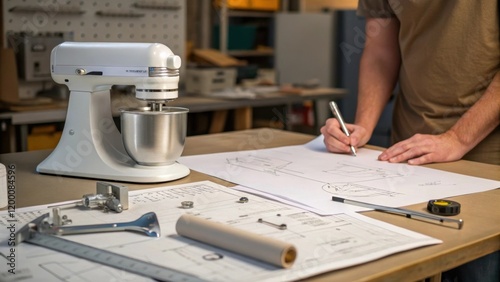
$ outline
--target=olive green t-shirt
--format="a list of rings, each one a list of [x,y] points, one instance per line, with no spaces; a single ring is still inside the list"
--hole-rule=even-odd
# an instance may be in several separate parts
[[[448,130],[483,94],[495,75],[500,69],[499,9],[497,0],[466,1],[452,0],[428,0],[412,1],[390,0],[359,0],[358,15],[368,17],[395,17],[400,21],[399,44],[402,59],[399,74],[399,91],[395,103],[392,126],[392,141],[396,142],[409,138],[416,133],[431,134],[439,134]],[[498,126],[493,132],[464,157],[464,159],[500,164],[500,130]]]

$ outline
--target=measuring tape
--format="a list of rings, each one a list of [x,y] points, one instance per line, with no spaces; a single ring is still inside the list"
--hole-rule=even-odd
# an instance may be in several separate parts
[[[206,281],[197,277],[177,270],[132,258],[115,253],[93,247],[64,239],[56,236],[48,235],[36,232],[32,232],[29,239],[25,240],[27,242],[81,258],[126,271],[155,279],[159,281],[193,281],[191,282]]]
[[[428,202],[427,209],[431,213],[440,215],[449,216],[456,215],[460,213],[460,209],[461,205],[457,202],[448,200],[437,199],[439,200],[431,200]]]

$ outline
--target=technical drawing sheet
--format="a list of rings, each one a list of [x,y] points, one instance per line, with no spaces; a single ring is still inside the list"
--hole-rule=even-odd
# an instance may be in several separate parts
[[[179,162],[195,170],[244,186],[242,190],[263,195],[325,215],[350,211],[361,211],[367,209],[334,202],[330,199],[334,196],[374,204],[397,207],[426,202],[430,200],[496,189],[500,187],[500,181],[491,180],[463,175],[419,166],[412,166],[405,163],[389,163],[376,160],[381,151],[358,148],[357,157],[344,154],[334,154],[327,152],[321,136],[304,145],[290,146],[267,149],[221,153],[180,157]]]
[[[207,281],[283,281],[296,280],[317,274],[366,262],[399,252],[423,246],[441,243],[441,241],[354,213],[323,216],[287,205],[218,185],[208,181],[130,192],[129,200],[130,208],[120,213],[105,213],[101,210],[63,209],[60,214],[66,215],[77,225],[124,222],[133,220],[148,212],[154,211],[158,217],[161,229],[161,238],[154,238],[131,232],[117,232],[64,236],[63,238],[191,273]],[[0,212],[0,281],[149,281],[149,279],[26,243],[8,247],[6,241],[10,235],[7,227],[12,226],[18,230],[27,222],[50,210],[40,206],[17,210],[12,217],[5,212]],[[175,222],[185,212],[294,244],[298,255],[294,265],[287,270],[179,236],[175,232]],[[8,257],[13,251],[8,249],[14,247],[16,275],[8,274]],[[272,222],[287,224],[287,229],[283,230],[258,222],[259,218]],[[193,201],[194,207],[189,210],[181,207],[181,201]],[[239,201],[241,197],[248,197],[248,202]]]

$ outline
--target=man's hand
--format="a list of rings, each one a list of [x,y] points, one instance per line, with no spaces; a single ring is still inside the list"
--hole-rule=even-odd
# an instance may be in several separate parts
[[[410,138],[397,143],[384,151],[379,155],[378,159],[382,161],[387,161],[393,163],[408,161],[408,164],[417,165],[439,162],[447,162],[459,160],[468,152],[467,148],[461,144],[451,131],[438,135],[416,134]]]
[[[348,136],[342,131],[338,120],[334,118],[331,118],[326,121],[325,125],[321,128],[321,132],[324,137],[324,143],[328,151],[336,153],[351,153],[350,148],[350,144],[356,148],[365,145],[368,141],[370,137],[366,129],[360,126],[352,124],[345,124],[350,133],[350,136]]]

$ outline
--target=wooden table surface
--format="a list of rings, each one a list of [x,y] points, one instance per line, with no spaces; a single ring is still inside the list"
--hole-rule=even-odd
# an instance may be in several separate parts
[[[392,214],[372,211],[362,213],[368,216],[442,240],[442,244],[424,247],[396,254],[364,264],[323,274],[310,278],[311,281],[414,281],[429,277],[500,249],[500,188],[495,190],[448,198],[462,203],[462,211],[458,217],[464,219],[464,226],[461,230],[441,226]],[[6,165],[14,164],[16,168],[16,207],[21,207],[79,199],[83,194],[95,192],[95,180],[45,175],[41,175],[35,172],[36,165],[48,155],[51,151],[34,151],[0,155],[0,162]],[[188,137],[183,155],[269,148],[281,146],[303,144],[315,138],[314,136],[272,129],[258,129]],[[426,165],[431,168],[491,179],[500,180],[500,166],[467,161],[456,161],[458,162]],[[159,184],[165,186],[204,180],[209,180],[229,187],[233,184],[192,170],[190,175],[180,180]],[[156,186],[151,184],[128,184],[130,190],[143,189]],[[408,206],[407,208],[421,211],[425,209],[426,203]]]

